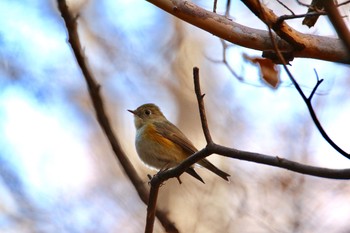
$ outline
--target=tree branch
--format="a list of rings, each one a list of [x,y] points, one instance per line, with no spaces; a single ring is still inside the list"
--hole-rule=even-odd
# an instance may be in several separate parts
[[[327,1],[322,1],[324,5],[325,11],[326,11],[331,22],[340,38],[343,42],[346,48],[348,53],[350,54],[350,35],[349,30],[346,25],[339,12],[338,9],[333,0],[329,0]]]
[[[206,118],[204,106],[199,79],[199,71],[197,67],[194,67],[193,72],[194,78],[195,92],[197,97],[199,110],[201,115],[202,126],[207,142],[207,146],[189,157],[175,167],[168,170],[158,172],[151,180],[151,187],[149,203],[147,215],[146,233],[151,233],[153,228],[154,218],[154,210],[156,207],[156,203],[160,185],[167,180],[171,178],[178,177],[183,173],[191,166],[200,160],[212,154],[216,154],[236,159],[253,162],[261,164],[268,165],[285,169],[298,173],[318,177],[333,179],[350,179],[350,169],[332,169],[307,165],[276,156],[271,156],[263,154],[239,150],[222,146],[214,143],[211,138]]]
[[[267,25],[270,36],[271,41],[274,46],[274,49],[277,55],[283,66],[283,67],[293,84],[304,101],[308,109],[312,119],[315,125],[321,134],[324,139],[338,152],[345,157],[349,159],[350,159],[350,154],[341,149],[335,142],[331,139],[323,128],[317,117],[312,105],[311,101],[314,94],[319,85],[321,84],[323,80],[319,80],[317,73],[316,72],[317,82],[311,93],[309,97],[306,97],[306,96],[288,68],[286,64],[287,64],[278,46],[273,37],[271,28],[269,24],[265,24]],[[263,21],[266,22],[265,16],[263,13],[261,16]]]
[[[118,140],[113,131],[105,110],[103,101],[100,95],[100,86],[96,82],[92,74],[89,69],[84,56],[82,53],[82,49],[77,30],[77,25],[76,18],[72,17],[69,11],[65,0],[57,0],[59,9],[65,22],[68,33],[68,39],[76,59],[85,79],[98,122],[106,135],[113,150],[116,157],[135,188],[141,200],[145,203],[147,203],[148,197],[148,192],[139,176],[121,147]],[[168,218],[164,211],[156,210],[155,213],[157,217],[167,232],[178,232],[175,226]]]
[[[294,172],[312,176],[324,178],[346,180],[350,179],[350,169],[334,169],[312,166],[300,163],[277,156],[272,156],[259,153],[244,151],[226,147],[213,143],[211,143],[201,150],[192,155],[185,160],[180,164],[172,169],[165,171],[159,172],[156,176],[159,182],[163,182],[171,178],[180,176],[186,169],[200,160],[212,154],[216,154],[236,159],[272,166],[289,170]]]
[[[169,13],[193,25],[219,37],[238,45],[249,48],[262,51],[273,50],[273,45],[269,37],[269,33],[265,30],[255,29],[238,24],[225,17],[203,9],[191,2],[182,0],[146,0]],[[345,51],[341,40],[332,38],[306,34],[301,33],[294,30],[290,33],[286,30],[284,30],[285,36],[289,38],[289,41],[294,41],[298,42],[293,46],[276,35],[275,39],[278,46],[282,51],[293,51],[294,57],[311,58],[328,61],[339,62],[350,64],[350,55]],[[295,45],[299,45],[298,49],[304,48],[300,50],[295,50]],[[278,19],[277,15],[275,20]]]
[[[209,57],[207,57],[208,59],[209,60],[215,63],[223,63],[226,67],[231,73],[235,78],[241,82],[245,82],[244,78],[239,76],[235,71],[233,67],[229,64],[227,57],[227,51],[230,46],[232,46],[234,45],[228,42],[223,39],[220,39],[220,40],[222,47],[222,60],[216,60]]]
[[[305,17],[313,17],[322,15],[326,15],[326,13],[324,12],[312,12],[308,13],[302,14],[295,15],[297,14],[289,15],[283,15],[279,17],[278,18],[276,22],[276,24],[280,24],[284,21],[287,20],[300,18]]]
[[[189,157],[180,164],[172,169],[165,171],[159,172],[155,177],[160,180],[158,182],[163,182],[171,178],[177,177],[181,175],[186,169],[200,160],[212,154],[216,154],[232,158],[271,166],[281,168],[292,171],[298,173],[312,176],[317,177],[333,179],[348,180],[350,179],[350,169],[334,169],[312,166],[300,163],[277,156],[273,156],[257,153],[239,150],[212,143],[208,145],[203,149],[197,152]]]
[[[159,172],[156,176],[159,182],[163,182],[170,178],[177,177],[181,175],[186,169],[200,160],[212,154],[218,154],[227,157],[263,164],[286,169],[292,171],[303,174],[319,177],[334,179],[350,179],[350,169],[333,169],[311,166],[300,163],[286,159],[276,156],[271,156],[258,153],[243,151],[231,148],[228,148],[214,143],[210,143],[203,149],[197,152],[186,159],[180,164],[174,168],[166,171]],[[202,122],[202,126],[206,128],[204,131],[208,130],[207,129],[207,123],[205,118],[200,118],[205,122]],[[195,87],[197,97],[202,95],[200,91],[200,87]],[[195,85],[199,85],[199,81],[194,81]],[[197,75],[193,76],[197,79]],[[204,109],[200,110],[201,113]],[[201,109],[200,105],[198,109]]]
[[[205,95],[201,93],[200,83],[199,78],[199,69],[196,67],[194,67],[193,70],[193,74],[195,91],[199,108],[199,110],[202,126],[203,132],[205,136],[207,144],[209,144],[213,143],[212,137],[211,137],[208,125],[206,116],[204,103],[203,99]]]
[[[284,21],[280,21],[278,16],[274,14],[271,10],[262,4],[261,5],[259,0],[242,0],[243,3],[261,20],[266,24],[270,26],[277,34],[281,38],[287,42],[292,46],[293,50],[304,50],[306,46],[304,43],[304,35],[298,32],[291,27]]]
[[[258,163],[286,169],[295,172],[316,177],[321,177],[323,178],[347,180],[350,179],[350,169],[332,169],[326,168],[307,165],[286,159],[276,156],[271,156],[258,153],[243,151],[225,147],[220,145],[214,144],[210,146],[209,150],[213,153],[232,158]]]
[[[178,168],[177,170],[173,169],[158,172],[151,180],[151,188],[149,198],[149,204],[147,210],[147,215],[146,222],[145,233],[152,233],[153,229],[154,221],[154,211],[156,207],[156,204],[160,185],[167,180],[173,177],[179,177],[186,170],[195,163],[202,159],[211,154],[207,148],[200,151],[200,157],[193,161],[188,159],[184,160],[179,166],[175,167]],[[203,100],[204,96],[201,92],[199,77],[199,70],[196,66],[193,69],[193,74],[195,93],[197,98],[199,111],[202,125],[202,128],[208,145],[214,144],[212,140],[208,126],[205,110],[204,102]],[[173,170],[175,170],[175,176],[174,174]],[[190,159],[193,155],[189,157]]]
[[[145,229],[145,233],[152,233],[153,231],[155,217],[156,211],[156,206],[159,190],[160,187],[162,182],[158,180],[158,177],[156,176],[151,179],[151,186],[148,204],[147,208],[147,212]]]
[[[323,81],[323,79],[319,79],[316,69],[315,71],[314,69],[317,81],[315,86],[314,87],[312,91],[307,99],[308,99],[308,102],[311,102],[312,99],[314,94],[315,94],[316,91],[318,87]]]

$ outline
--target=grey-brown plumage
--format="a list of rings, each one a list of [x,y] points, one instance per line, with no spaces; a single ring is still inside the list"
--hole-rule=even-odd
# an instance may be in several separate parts
[[[177,127],[167,120],[158,107],[153,104],[145,104],[134,110],[128,110],[133,113],[135,117],[135,126],[137,130],[136,138],[135,142],[137,151],[141,160],[150,166],[159,169],[171,168],[177,165],[191,155],[198,151],[191,142]],[[196,163],[228,181],[230,175],[220,170],[206,159],[202,159]],[[190,167],[186,172],[194,177],[204,183],[203,179],[196,173],[193,167]]]

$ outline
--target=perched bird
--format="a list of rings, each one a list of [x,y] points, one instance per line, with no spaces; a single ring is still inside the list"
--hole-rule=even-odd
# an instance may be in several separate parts
[[[137,130],[135,143],[137,152],[142,161],[146,164],[154,168],[162,170],[171,168],[177,165],[191,155],[198,151],[191,142],[175,125],[168,121],[157,105],[149,103],[140,106],[135,110],[127,110],[134,114],[134,121],[136,129]],[[206,168],[227,181],[230,175],[222,171],[216,167],[206,159],[202,159],[196,163]],[[192,166],[185,171],[197,179],[204,183],[203,179],[197,174]]]

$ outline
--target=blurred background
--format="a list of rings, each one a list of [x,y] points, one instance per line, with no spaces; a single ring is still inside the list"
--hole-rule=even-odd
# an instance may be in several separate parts
[[[0,8],[0,232],[16,233],[61,232],[143,232],[146,215],[146,208],[115,158],[107,140],[96,120],[84,79],[67,42],[67,33],[55,1],[37,0],[1,0]],[[101,92],[114,130],[121,144],[147,186],[147,174],[155,174],[138,159],[134,145],[135,132],[132,115],[127,110],[149,102],[159,105],[168,119],[176,124],[194,143],[199,149],[205,146],[193,85],[192,67],[199,66],[201,82],[211,132],[215,142],[230,147],[277,156],[312,165],[333,168],[350,168],[350,162],[331,148],[321,136],[311,120],[307,108],[286,75],[281,71],[281,82],[277,89],[273,89],[261,81],[258,68],[245,60],[243,55],[261,56],[261,52],[232,45],[225,49],[229,65],[244,81],[238,80],[222,62],[224,48],[219,38],[176,19],[146,1],[94,0],[68,1],[71,11],[78,15],[79,33],[90,68],[101,87]],[[350,181],[330,180],[306,176],[273,167],[211,155],[209,159],[223,170],[231,174],[232,180],[229,184],[204,169],[197,169],[207,184],[202,184],[186,174],[182,175],[183,184],[179,185],[176,179],[169,180],[161,189],[158,204],[182,232],[349,232],[350,199]],[[350,70],[348,66],[310,59],[295,59],[290,69],[307,95],[316,83],[314,68],[324,81],[313,98],[313,105],[322,124],[329,135],[340,147],[349,152],[350,112],[349,102]],[[235,21],[250,27],[267,29],[240,1],[232,1],[230,16]],[[301,32],[333,37],[337,36],[326,18],[321,18],[313,29],[301,25],[302,18],[287,22]],[[267,1],[267,5],[280,15],[290,13],[275,1]],[[283,1],[297,14],[305,13],[306,9],[293,1]],[[194,1],[207,10],[212,9],[212,1]],[[217,13],[224,14],[226,1],[218,1]],[[346,4],[342,9],[347,24],[349,8]],[[161,225],[156,221],[155,232],[163,232]]]

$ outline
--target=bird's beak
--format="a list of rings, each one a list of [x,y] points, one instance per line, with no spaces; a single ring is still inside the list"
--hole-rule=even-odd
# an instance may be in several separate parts
[[[136,115],[135,110],[126,110],[128,111],[135,115]]]

